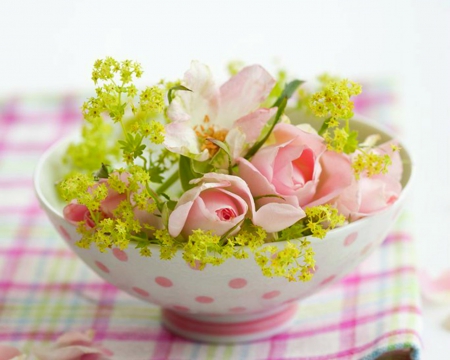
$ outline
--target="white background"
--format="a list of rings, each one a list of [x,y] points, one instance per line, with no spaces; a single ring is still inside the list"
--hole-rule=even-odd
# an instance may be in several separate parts
[[[95,59],[110,55],[120,59],[128,58],[140,61],[144,68],[146,81],[153,82],[162,78],[177,79],[188,67],[191,59],[198,59],[210,65],[215,72],[223,71],[224,64],[232,59],[240,59],[248,63],[260,63],[270,69],[276,59],[298,77],[309,79],[324,71],[352,78],[375,79],[393,79],[398,90],[399,110],[396,121],[401,124],[404,138],[415,158],[416,174],[411,206],[415,219],[412,225],[417,242],[420,266],[436,274],[450,265],[450,165],[450,0],[409,1],[405,0],[297,1],[196,0],[146,1],[43,0],[39,1],[1,0],[0,8],[0,97],[14,94],[76,90],[83,91],[90,88],[90,69]],[[450,331],[445,331],[441,324],[445,316],[450,316],[450,305],[438,308],[425,305],[425,333],[426,359],[450,358]]]

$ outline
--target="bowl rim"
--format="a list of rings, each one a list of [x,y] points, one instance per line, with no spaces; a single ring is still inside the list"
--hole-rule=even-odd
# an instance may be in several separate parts
[[[387,207],[368,216],[349,223],[341,227],[330,230],[322,240],[309,235],[301,238],[279,241],[268,242],[264,245],[282,244],[288,241],[297,241],[306,238],[312,243],[324,243],[330,240],[332,233],[339,237],[339,233],[354,230],[364,226],[364,224],[370,222],[372,217],[383,214],[388,211],[400,201],[406,197],[410,190],[412,182],[415,176],[415,165],[411,158],[411,153],[407,147],[406,148],[400,140],[398,142],[401,147],[401,151],[405,154],[410,163],[409,177],[395,203]],[[69,142],[80,139],[79,133],[73,135],[69,135],[59,140],[46,149],[39,159],[35,168],[33,175],[33,181],[34,191],[40,202],[58,218],[64,219],[63,214],[54,207],[43,194],[41,187],[39,185],[42,174],[42,169],[44,165],[55,151]],[[385,126],[358,114],[350,121],[365,124],[385,134],[391,139],[399,139],[399,137],[390,129]],[[149,246],[154,249],[160,247],[154,243]],[[404,157],[401,162],[405,162]]]

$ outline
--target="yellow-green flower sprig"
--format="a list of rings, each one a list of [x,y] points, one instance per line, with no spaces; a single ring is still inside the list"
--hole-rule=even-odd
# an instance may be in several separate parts
[[[330,205],[326,204],[308,208],[305,209],[306,217],[290,227],[281,231],[278,235],[278,241],[287,240],[285,248],[281,250],[276,246],[270,245],[262,247],[255,251],[255,260],[261,268],[264,275],[270,277],[279,276],[284,277],[290,281],[308,281],[312,278],[315,265],[314,252],[309,241],[305,238],[301,239],[304,235],[311,235],[320,239],[324,238],[328,231],[336,227],[344,224],[345,218],[338,210]]]
[[[99,218],[99,212],[100,203],[106,198],[108,190],[104,184],[95,184],[93,177],[85,174],[75,174],[58,183],[58,192],[67,203],[75,199],[78,204],[86,206],[89,211],[91,216],[94,220]]]
[[[321,239],[325,237],[328,231],[333,229],[337,226],[343,225],[345,221],[345,216],[339,213],[337,209],[329,204],[320,205],[311,207],[305,209],[306,217],[306,225],[312,236]]]
[[[280,250],[277,246],[271,245],[264,246],[255,252],[255,260],[261,268],[263,274],[268,277],[283,277],[291,281],[309,281],[312,277],[312,271],[315,265],[314,252],[309,242],[305,237],[304,239],[294,242],[287,241],[284,249]]]
[[[79,144],[71,145],[66,155],[65,159],[80,169],[91,171],[99,168],[102,163],[113,163],[119,156],[119,146],[122,151],[123,159],[129,164],[133,163],[137,158],[145,158],[142,151],[146,148],[143,140],[148,139],[151,143],[160,144],[164,141],[164,127],[157,119],[161,117],[165,109],[164,90],[158,86],[149,87],[139,92],[133,83],[134,79],[140,78],[143,72],[140,64],[130,60],[118,61],[110,57],[96,61],[92,73],[92,78],[96,86],[96,96],[90,98],[83,104],[82,109],[83,116],[86,122],[82,129],[83,135],[82,140]],[[113,141],[112,126],[105,121],[109,118],[114,123],[119,123],[123,131],[125,144],[120,145]],[[126,124],[125,117],[132,114],[136,123],[135,135],[130,139]]]
[[[357,144],[357,133],[350,131],[349,121],[353,116],[353,103],[350,98],[361,93],[361,85],[346,79],[339,80],[326,76],[321,79],[322,85],[321,90],[313,94],[309,98],[309,107],[311,111],[315,116],[326,119],[319,132],[324,138],[327,145],[328,149],[341,153],[342,152],[350,153],[356,150]],[[341,126],[341,121],[344,121],[344,126]]]
[[[101,117],[91,119],[91,121],[83,125],[81,135],[81,141],[76,143],[71,143],[63,157],[63,162],[71,166],[71,168],[77,171],[85,171],[92,172],[98,170],[102,164],[109,164],[119,157],[119,147],[115,144],[109,141],[113,132],[112,126],[106,123]]]
[[[328,204],[325,204],[307,208],[305,210],[306,216],[295,224],[279,232],[278,235],[277,241],[299,239],[305,236],[311,235],[317,238],[323,239],[326,235],[328,231],[334,229],[335,227],[343,225],[346,217],[339,213],[337,209]]]
[[[378,154],[373,152],[363,151],[358,153],[352,162],[352,166],[356,179],[360,178],[361,174],[365,173],[369,177],[379,174],[386,174],[388,171],[388,167],[392,164],[392,160],[388,154]]]
[[[136,210],[144,211],[153,214],[157,213],[157,202],[152,200],[154,195],[146,185],[149,181],[150,175],[141,166],[130,166],[128,170],[119,169],[110,174],[107,181],[100,184],[94,182],[92,178],[87,175],[77,174],[61,182],[58,187],[61,194],[66,201],[77,200],[78,204],[86,206],[90,213],[94,226],[89,226],[81,221],[78,226],[78,232],[83,236],[77,245],[83,248],[88,248],[94,243],[102,253],[114,246],[125,250],[131,241],[137,241],[143,256],[150,256],[148,245],[156,242],[149,235],[156,230],[146,222],[141,224],[134,214]],[[124,197],[123,201],[115,208],[111,217],[105,217],[101,210],[100,204],[108,195],[108,189],[116,192]]]
[[[159,246],[161,259],[168,260],[172,259],[178,250],[182,250],[182,257],[188,264],[201,270],[208,264],[218,266],[228,259],[233,257],[237,259],[247,259],[252,252],[256,262],[261,268],[262,273],[269,277],[284,277],[291,281],[308,281],[312,276],[311,271],[314,267],[314,253],[308,241],[304,239],[296,244],[287,242],[284,248],[280,249],[272,245],[264,246],[268,234],[260,227],[245,223],[244,228],[236,235],[224,239],[211,232],[199,229],[192,232],[187,241],[171,237],[166,229],[156,230],[154,236]]]
[[[350,98],[361,93],[361,86],[354,82],[345,79],[337,81],[331,80],[326,83],[321,91],[319,91],[313,94],[310,100],[310,108],[315,115],[323,118],[328,117],[332,119],[332,122],[342,119],[350,119],[353,115],[353,103]]]

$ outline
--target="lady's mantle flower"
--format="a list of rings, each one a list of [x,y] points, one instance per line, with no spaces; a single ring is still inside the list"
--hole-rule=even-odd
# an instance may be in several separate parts
[[[263,127],[276,112],[276,108],[267,109],[259,107],[269,94],[274,85],[275,81],[266,70],[257,65],[246,67],[221,86],[216,88],[209,67],[194,60],[190,69],[185,74],[183,85],[192,91],[178,91],[168,110],[168,116],[172,122],[166,126],[165,146],[171,151],[182,154],[203,161],[214,155],[218,148],[207,139],[212,138],[229,144],[233,158],[237,157],[257,140]]]

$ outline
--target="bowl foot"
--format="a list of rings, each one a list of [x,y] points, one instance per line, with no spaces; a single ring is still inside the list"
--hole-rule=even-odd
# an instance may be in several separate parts
[[[254,341],[270,337],[279,333],[286,329],[292,323],[297,311],[297,303],[282,305],[267,311],[250,314],[211,316],[199,314],[186,314],[167,309],[162,309],[162,320],[164,325],[172,332],[183,337],[201,342],[222,343],[233,343]]]

